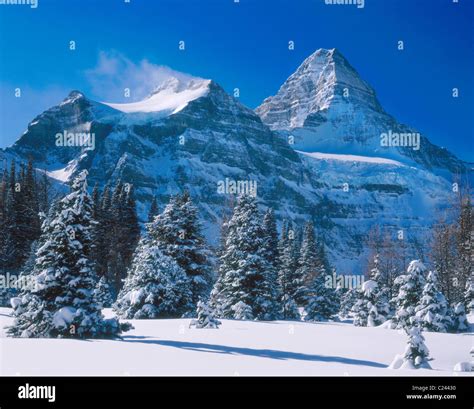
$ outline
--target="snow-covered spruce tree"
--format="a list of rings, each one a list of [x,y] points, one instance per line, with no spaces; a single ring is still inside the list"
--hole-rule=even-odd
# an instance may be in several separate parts
[[[281,311],[280,314],[283,320],[298,320],[301,318],[295,297],[298,289],[301,283],[297,278],[295,274],[298,268],[298,248],[293,229],[289,227],[288,223],[284,221],[279,247],[279,266],[278,277],[279,293],[280,297],[279,302]]]
[[[352,315],[351,311],[353,307],[357,300],[357,289],[355,288],[350,288],[342,294],[340,303],[339,316],[344,319],[349,317]]]
[[[353,317],[353,324],[356,326],[368,326],[369,312],[373,305],[370,300],[371,298],[371,292],[376,284],[373,280],[368,280],[363,283],[361,287],[355,290],[355,302],[351,310],[351,314]]]
[[[308,302],[305,308],[306,313],[305,318],[306,321],[326,321],[332,318],[337,314],[339,307],[335,290],[334,288],[326,286],[325,274],[321,273],[314,279],[314,283],[309,291]]]
[[[452,314],[452,319],[451,317],[452,323],[451,330],[455,332],[464,332],[469,330],[469,324],[467,320],[465,307],[463,303],[459,301],[454,307]]]
[[[160,249],[162,253],[173,258],[184,271],[190,283],[191,299],[185,313],[191,315],[195,313],[198,300],[208,298],[213,279],[209,263],[210,254],[206,245],[198,218],[197,209],[193,203],[187,191],[180,195],[173,196],[163,212],[154,218],[148,233],[149,237]]]
[[[94,291],[94,298],[97,303],[100,303],[103,308],[108,308],[112,306],[113,300],[110,287],[105,276],[102,276],[98,282],[96,287]]]
[[[470,276],[466,282],[465,290],[464,295],[464,303],[466,308],[466,312],[469,313],[474,310],[474,280],[472,276]]]
[[[372,264],[373,266],[369,274],[370,281],[372,281],[376,284],[370,291],[368,287],[365,292],[370,304],[367,326],[376,326],[380,325],[387,320],[390,314],[390,310],[388,290],[384,284],[382,278],[379,267],[379,259],[378,255],[375,255]]]
[[[399,292],[395,299],[395,305],[396,311],[394,316],[392,319],[392,324],[397,328],[401,328],[412,327],[414,320],[412,320],[416,314],[416,307],[420,302],[425,282],[425,275],[426,268],[422,262],[418,260],[414,260],[410,262],[407,270],[407,274],[399,277]]]
[[[322,262],[319,258],[319,250],[317,246],[314,231],[314,227],[312,222],[307,222],[304,227],[303,236],[299,257],[299,266],[295,274],[296,286],[294,297],[299,306],[306,306],[309,301],[309,291],[308,287],[314,283],[316,276],[322,272],[324,267]]]
[[[267,286],[266,290],[273,301],[274,300],[278,300],[280,296],[278,282],[279,259],[278,240],[278,234],[276,222],[273,209],[269,208],[265,213],[263,219],[264,241],[265,254],[268,265],[265,281]],[[278,319],[280,316],[280,309],[279,303],[276,301],[269,305],[274,309],[267,311],[265,319],[268,320]]]
[[[153,222],[154,218],[159,214],[159,210],[156,196],[153,196],[153,197],[148,214],[148,221],[149,223]]]
[[[252,320],[254,319],[254,315],[251,307],[244,302],[243,301],[239,301],[238,303],[232,306],[233,316],[234,319],[239,320]]]
[[[410,327],[404,327],[408,337],[407,345],[403,356],[397,355],[389,368],[394,369],[417,369],[422,368],[427,369],[431,369],[431,368],[428,362],[429,355],[429,351],[424,341],[425,341],[421,328],[418,326],[414,325]],[[414,324],[414,320],[412,320],[412,324]]]
[[[466,299],[466,295],[465,291],[472,279],[474,272],[474,208],[471,201],[472,194],[468,191],[460,192],[458,208],[459,213],[456,225],[456,236],[457,249],[456,266],[457,288],[458,298],[454,304],[458,302],[463,302],[468,313],[470,309],[469,304]]]
[[[422,329],[435,332],[447,332],[451,324],[451,320],[449,316],[449,311],[448,304],[444,296],[441,292],[439,286],[437,275],[435,272],[429,272],[426,280],[421,299],[415,310],[418,321]]]
[[[150,238],[154,224],[148,224],[148,237],[142,238],[138,246],[123,286],[114,305],[114,309],[119,316],[130,319],[178,318],[190,310],[191,294],[188,280],[184,271],[173,258],[164,254],[162,250]]]
[[[213,308],[209,304],[208,302],[203,301],[199,301],[197,305],[197,319],[193,319],[190,324],[190,327],[195,327],[199,329],[218,329],[219,325],[222,323],[216,318],[216,314]]]
[[[274,300],[267,279],[267,273],[270,268],[267,256],[265,242],[265,234],[255,198],[250,195],[241,195],[238,200],[231,218],[228,222],[225,245],[219,258],[219,275],[213,291],[213,303],[220,306],[222,317],[238,319],[267,319],[267,315],[275,310]]]
[[[12,336],[37,338],[42,337],[73,337],[82,338],[113,337],[130,328],[130,324],[121,324],[115,319],[105,320],[101,313],[101,306],[94,301],[93,294],[97,279],[93,264],[90,259],[92,247],[92,228],[94,222],[91,216],[92,202],[87,190],[87,171],[84,170],[74,179],[70,193],[57,203],[54,217],[43,222],[42,229],[41,246],[38,250],[34,269],[30,276],[34,281],[34,285],[24,290],[21,294],[13,312],[15,319],[12,326],[6,331]]]

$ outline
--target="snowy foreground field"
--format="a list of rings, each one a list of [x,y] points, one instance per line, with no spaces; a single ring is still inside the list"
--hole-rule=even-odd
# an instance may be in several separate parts
[[[454,365],[458,362],[470,360],[469,352],[473,345],[473,334],[451,334],[425,333],[426,344],[430,350],[432,370],[391,370],[387,368],[395,356],[405,350],[406,336],[397,330],[355,327],[350,323],[256,322],[223,320],[220,329],[188,329],[189,319],[152,320],[130,320],[136,328],[125,334],[122,340],[103,340],[83,341],[62,339],[17,339],[5,337],[4,326],[11,324],[10,309],[0,307],[0,375],[201,375],[337,375],[357,376],[366,375],[380,376],[409,375],[469,375],[473,374],[453,372]],[[469,322],[474,322],[472,314]]]

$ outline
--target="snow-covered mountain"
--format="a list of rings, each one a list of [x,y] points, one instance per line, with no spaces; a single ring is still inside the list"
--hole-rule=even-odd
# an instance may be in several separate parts
[[[433,151],[444,153],[435,163],[436,155],[423,152],[421,165],[414,153],[412,157],[403,150],[390,156],[376,147],[377,132],[397,122],[384,112],[370,87],[362,81],[338,52],[321,50],[312,55],[283,86],[277,96],[267,99],[257,111],[262,118],[228,94],[214,81],[189,77],[172,77],[157,86],[146,100],[125,104],[94,102],[75,90],[59,105],[47,110],[32,121],[25,132],[14,145],[0,152],[0,158],[24,160],[32,157],[38,169],[44,169],[59,183],[66,183],[82,169],[88,169],[90,186],[96,183],[100,186],[118,179],[134,185],[140,215],[144,221],[152,198],[155,194],[163,207],[172,193],[187,187],[198,205],[208,239],[216,243],[220,219],[233,199],[233,195],[223,193],[217,188],[227,181],[257,184],[257,194],[263,206],[274,206],[278,219],[288,217],[300,223],[309,218],[314,220],[325,240],[330,258],[342,272],[360,272],[365,262],[364,238],[374,224],[391,226],[394,230],[405,229],[407,238],[422,239],[433,220],[435,209],[446,204],[451,191],[450,181],[431,172],[431,165],[450,170],[463,164],[453,156],[431,144]],[[82,136],[83,146],[68,146],[67,139],[58,144],[58,134]],[[297,133],[299,140],[296,147],[288,143],[286,132]],[[342,94],[347,86],[352,97],[346,102]],[[325,144],[329,150],[320,149]]]
[[[295,148],[309,152],[318,151],[330,153],[344,153],[387,157],[435,171],[441,174],[466,172],[466,164],[448,151],[433,144],[416,130],[398,122],[383,109],[377,98],[374,90],[361,78],[357,72],[337,49],[319,49],[305,60],[280,88],[276,95],[266,99],[256,110],[262,120],[272,129],[295,137]],[[385,146],[383,135],[389,136],[385,141],[395,134],[411,134],[404,139],[414,142],[419,134],[419,144],[403,143],[403,135],[390,146]]]

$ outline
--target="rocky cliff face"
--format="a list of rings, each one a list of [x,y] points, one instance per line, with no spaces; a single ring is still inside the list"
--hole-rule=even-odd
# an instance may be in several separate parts
[[[38,169],[45,169],[58,184],[66,184],[79,170],[88,169],[91,187],[96,183],[101,187],[118,179],[134,185],[140,215],[144,221],[153,195],[157,195],[162,207],[172,193],[185,188],[189,189],[199,207],[209,241],[217,242],[220,219],[235,198],[232,189],[223,191],[219,189],[235,182],[242,187],[256,184],[261,205],[274,207],[279,218],[289,218],[301,222],[312,217],[325,240],[331,260],[343,272],[360,272],[364,265],[364,238],[373,224],[386,225],[395,230],[404,229],[408,238],[422,239],[433,220],[435,209],[445,204],[450,194],[450,182],[429,170],[435,166],[450,169],[463,163],[451,155],[437,156],[438,148],[411,156],[402,149],[391,155],[384,155],[377,145],[380,131],[396,125],[395,120],[383,112],[373,90],[359,78],[344,58],[338,52],[321,50],[309,57],[281,88],[277,96],[267,99],[255,113],[230,96],[217,84],[211,80],[173,78],[158,87],[146,100],[128,104],[106,104],[92,101],[75,90],[59,105],[41,114],[30,123],[27,130],[13,146],[0,152],[0,158],[23,160],[32,157]],[[57,146],[57,133],[65,135],[84,135],[87,142],[81,146]],[[296,146],[288,143],[288,133],[297,135]],[[349,89],[349,100],[343,95]],[[328,150],[320,149],[326,143]]]

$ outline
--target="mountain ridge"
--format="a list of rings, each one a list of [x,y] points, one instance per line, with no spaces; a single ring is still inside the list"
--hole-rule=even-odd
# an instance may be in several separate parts
[[[351,152],[328,152],[303,149],[288,142],[289,132],[297,137],[318,136],[320,124],[333,121],[337,113],[328,117],[320,107],[327,102],[329,111],[334,102],[345,103],[339,95],[337,100],[322,92],[314,102],[318,110],[304,118],[302,127],[288,130],[272,130],[259,115],[230,95],[212,79],[208,82],[202,95],[166,110],[122,112],[105,103],[90,100],[81,91],[72,91],[64,101],[40,114],[28,125],[28,129],[13,146],[0,151],[0,158],[23,160],[32,157],[37,169],[43,169],[61,185],[67,184],[82,168],[89,170],[89,185],[102,188],[108,183],[119,180],[133,184],[140,218],[144,222],[153,196],[157,196],[160,203],[165,203],[170,195],[187,188],[198,204],[202,222],[209,240],[214,244],[219,234],[219,225],[233,198],[219,193],[216,187],[225,180],[256,182],[260,206],[272,206],[280,223],[285,217],[301,224],[310,218],[318,227],[318,235],[323,237],[331,260],[340,271],[361,272],[367,250],[364,240],[372,225],[381,224],[394,231],[405,229],[412,240],[422,240],[433,222],[436,210],[447,204],[451,190],[451,182],[405,155],[385,155],[383,151],[355,150]],[[94,146],[56,146],[56,133],[95,134]],[[354,81],[361,90],[356,96],[358,105],[374,97],[363,82]],[[353,126],[347,114],[352,111],[343,111],[337,127],[351,130]],[[377,106],[373,100],[368,102],[374,113],[371,119],[379,119]],[[171,80],[166,89],[180,90],[179,86]],[[347,75],[354,73],[343,61]],[[321,78],[319,84],[329,84],[330,79]],[[428,155],[427,165],[432,165],[433,159]],[[339,59],[338,52],[333,50],[332,55]],[[164,89],[155,88],[156,96]]]

